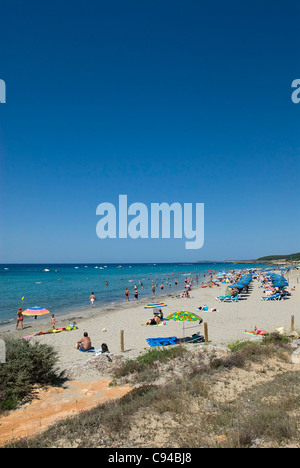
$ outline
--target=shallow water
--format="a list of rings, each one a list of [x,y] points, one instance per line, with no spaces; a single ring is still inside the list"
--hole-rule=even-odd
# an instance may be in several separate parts
[[[26,308],[36,306],[44,307],[52,313],[57,314],[70,311],[75,308],[88,307],[90,294],[94,292],[97,299],[96,306],[107,304],[115,305],[119,302],[124,300],[124,294],[126,286],[130,291],[130,300],[134,298],[134,286],[138,285],[139,297],[152,297],[152,280],[156,286],[156,297],[160,296],[161,292],[160,285],[164,285],[164,294],[176,291],[175,278],[178,282],[178,291],[184,287],[185,278],[198,275],[200,281],[206,281],[211,270],[216,272],[259,267],[264,265],[250,264],[235,264],[223,263],[175,264],[138,264],[128,265],[105,264],[41,265],[0,265],[0,324],[15,320],[18,307]]]

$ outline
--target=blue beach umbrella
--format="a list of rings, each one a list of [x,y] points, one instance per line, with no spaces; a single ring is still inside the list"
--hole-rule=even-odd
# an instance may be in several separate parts
[[[240,283],[236,283],[234,284],[229,286],[229,288],[233,288],[242,289],[244,288],[244,284]]]

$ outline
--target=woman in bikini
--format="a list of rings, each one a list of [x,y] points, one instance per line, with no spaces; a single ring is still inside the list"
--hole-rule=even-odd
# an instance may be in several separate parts
[[[21,330],[23,330],[23,324],[24,318],[22,308],[20,307],[17,313],[17,320],[16,329],[18,329],[18,328],[19,322],[21,326]]]

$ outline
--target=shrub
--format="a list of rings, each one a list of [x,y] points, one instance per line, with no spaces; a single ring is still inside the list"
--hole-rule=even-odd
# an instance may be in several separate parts
[[[58,357],[56,351],[50,346],[43,344],[36,343],[32,344],[26,340],[12,339],[6,339],[6,364],[0,365],[0,411],[15,409],[19,402],[32,396],[33,387],[36,385],[56,385],[62,382],[63,374],[59,374],[55,367]]]
[[[184,355],[187,351],[183,346],[177,346],[172,348],[165,348],[159,349],[155,348],[148,350],[144,354],[140,355],[137,359],[127,361],[118,368],[115,372],[115,378],[119,378],[124,377],[130,374],[136,373],[140,374],[146,371],[148,372],[152,369],[156,367],[158,363],[165,363],[171,360]]]

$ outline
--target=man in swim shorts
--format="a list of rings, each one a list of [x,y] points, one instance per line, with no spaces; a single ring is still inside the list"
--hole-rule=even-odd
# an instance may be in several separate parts
[[[94,304],[96,300],[96,298],[93,292],[92,295],[90,297],[91,306],[92,310],[94,308]]]
[[[77,349],[84,350],[82,351],[87,351],[92,349],[92,345],[91,340],[89,337],[87,332],[85,332],[83,338],[77,342]]]

